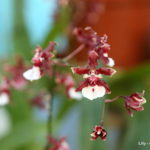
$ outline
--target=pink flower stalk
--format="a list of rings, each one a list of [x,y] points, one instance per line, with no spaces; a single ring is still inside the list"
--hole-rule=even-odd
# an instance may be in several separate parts
[[[52,69],[52,64],[53,64],[51,60],[51,59],[54,55],[52,53],[53,50],[56,44],[57,43],[51,42],[50,43],[47,49],[43,50],[40,47],[36,48],[35,53],[35,54],[32,59],[33,65],[33,67],[25,72],[23,74],[24,78],[31,81],[40,79],[43,76],[41,75],[48,73],[46,74],[51,75]]]
[[[98,36],[96,32],[90,27],[87,27],[83,29],[81,28],[76,28],[74,29],[74,33],[77,37],[80,42],[86,45],[87,48],[89,48],[89,50],[94,50],[97,54],[100,60],[106,65],[110,67],[113,67],[115,64],[114,60],[112,58],[108,57],[108,53],[110,49],[110,45],[107,43],[107,39],[108,39],[107,35],[101,36],[103,37]]]
[[[135,93],[134,93],[129,96],[123,96],[123,97],[125,100],[125,107],[128,113],[131,117],[133,117],[133,113],[132,110],[137,111],[143,111],[144,109],[144,107],[142,105],[146,103],[146,99],[142,96],[144,96],[144,92],[142,93],[137,93],[139,92]]]
[[[76,91],[82,91],[82,95],[87,98],[91,100],[101,97],[102,97],[106,94],[110,94],[111,92],[111,91],[107,83],[101,79],[103,78],[102,75],[106,75],[111,76],[115,74],[117,72],[114,69],[110,68],[103,67],[101,68],[97,68],[98,64],[98,57],[97,53],[94,50],[89,52],[88,66],[84,67],[73,67],[71,68],[73,73],[80,74],[78,75],[83,75],[84,81],[82,81],[78,88],[77,87]]]
[[[27,83],[25,79],[24,79],[22,75],[24,71],[27,67],[26,67],[22,58],[21,57],[17,57],[16,64],[17,65],[11,66],[8,65],[4,67],[5,71],[11,74],[11,76],[9,80],[10,80],[10,85],[14,88],[18,90],[21,90],[25,88]]]
[[[49,141],[51,145],[52,143],[52,147],[48,150],[70,150],[68,143],[67,144],[66,139],[67,138],[63,137],[59,140],[52,138],[54,137],[49,137]]]
[[[75,86],[75,82],[72,77],[73,76],[71,76],[68,74],[62,74],[64,75],[59,74],[58,76],[57,74],[56,81],[58,84],[63,84],[66,88],[66,92],[69,98],[75,99],[79,100],[83,98],[82,97],[81,93],[76,91],[74,87]]]
[[[0,86],[0,106],[3,106],[9,103],[10,101],[10,85],[9,80],[5,79],[4,78]]]
[[[100,138],[105,141],[107,136],[107,132],[106,131],[103,127],[104,126],[97,125],[99,126],[95,126],[92,133],[91,134],[91,140],[97,140],[95,139]]]

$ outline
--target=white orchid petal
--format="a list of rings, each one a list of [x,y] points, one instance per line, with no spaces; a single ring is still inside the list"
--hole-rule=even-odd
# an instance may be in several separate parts
[[[0,110],[0,140],[6,136],[7,135],[8,135],[11,129],[11,123],[10,116],[7,110],[3,107],[1,107]]]
[[[104,58],[105,57],[108,57],[108,53],[103,53]]]
[[[58,150],[70,150],[69,146],[67,142],[63,141],[60,146]]]
[[[1,93],[0,96],[0,106],[3,106],[9,103],[9,98],[8,94],[4,93]]]
[[[40,79],[41,77],[41,72],[39,67],[37,67],[33,66],[32,68],[23,73],[24,78],[31,81]]]
[[[89,78],[91,76],[87,74],[85,74],[84,73],[83,78]]]
[[[102,74],[95,74],[95,77],[99,78],[103,78]]]
[[[143,96],[143,100],[142,104],[145,104],[147,102],[145,98]]]
[[[111,67],[113,67],[115,64],[114,60],[112,58],[108,58],[109,60],[108,66]]]
[[[82,95],[81,92],[77,92],[76,93],[75,88],[70,88],[68,91],[70,98],[77,99],[78,100],[82,99]]]
[[[90,86],[86,87],[82,89],[82,95],[87,98],[91,100],[95,99],[99,97],[103,97],[105,95],[106,91],[106,89],[102,86],[96,86],[98,85],[91,87],[93,86]]]
[[[146,103],[146,99],[144,97],[140,98],[139,98],[135,96],[132,96],[135,98],[133,99],[139,102],[142,102],[142,104]]]

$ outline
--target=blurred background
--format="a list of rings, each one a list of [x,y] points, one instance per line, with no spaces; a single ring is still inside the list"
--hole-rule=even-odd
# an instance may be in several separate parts
[[[106,108],[105,121],[105,125],[108,132],[108,140],[105,142],[98,140],[93,142],[89,140],[91,131],[94,126],[99,123],[102,101],[96,100],[92,102],[85,99],[81,101],[68,100],[63,92],[54,94],[54,120],[53,125],[54,129],[53,133],[55,137],[66,136],[71,150],[97,150],[101,149],[118,150],[150,150],[150,145],[142,146],[137,142],[150,142],[150,121],[149,117],[150,111],[150,104],[149,100],[150,92],[150,0],[0,0],[0,66],[1,70],[0,76],[2,80],[4,72],[3,67],[6,63],[11,64],[15,62],[15,56],[22,56],[25,60],[26,64],[31,64],[31,60],[34,48],[39,45],[45,47],[48,45],[49,41],[53,40],[58,43],[58,56],[63,57],[80,45],[72,34],[73,27],[82,27],[91,26],[100,35],[107,34],[109,38],[108,41],[111,46],[110,56],[116,61],[116,68],[119,73],[112,78],[106,78],[112,90],[112,94],[108,98],[112,98],[118,95],[128,95],[136,91],[141,92],[144,88],[147,101],[144,112],[136,112],[133,118],[129,117],[124,108],[121,100],[112,104],[108,104]],[[50,91],[49,86],[50,82],[47,78],[28,85],[29,90],[19,92],[14,90],[12,92],[12,104],[5,107],[0,107],[0,150],[43,150],[46,144],[47,127],[48,111],[35,107],[31,107],[29,100],[40,91]],[[73,65],[83,65],[86,61],[85,51],[83,51],[72,60]]]

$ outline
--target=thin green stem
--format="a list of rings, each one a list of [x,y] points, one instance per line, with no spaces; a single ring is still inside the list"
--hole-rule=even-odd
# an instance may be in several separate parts
[[[53,115],[53,94],[50,100],[49,114],[48,119],[48,134],[50,135],[54,134],[52,132],[52,123],[53,117],[52,119]]]
[[[100,120],[101,118],[100,125],[102,125],[103,127],[104,122],[105,110],[105,102],[103,102],[103,104],[101,113],[101,117]]]
[[[49,149],[51,145],[49,142],[49,141],[48,137],[51,136],[52,136],[53,132],[52,128],[53,130],[53,124],[52,126],[53,120],[53,108],[52,110],[53,106],[53,98],[54,98],[53,94],[52,95],[49,103],[48,112],[48,116],[49,114],[48,118],[47,127],[47,133],[48,131],[47,136],[47,144],[45,150],[49,150]]]

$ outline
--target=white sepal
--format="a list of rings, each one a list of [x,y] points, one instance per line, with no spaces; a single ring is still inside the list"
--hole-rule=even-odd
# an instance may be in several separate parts
[[[109,59],[109,63],[107,64],[109,67],[113,67],[115,64],[114,60],[111,58],[107,58]]]
[[[41,77],[41,72],[39,67],[37,67],[33,66],[32,68],[23,73],[23,77],[26,79],[31,81],[40,79]]]
[[[6,93],[1,93],[0,96],[0,106],[3,106],[8,104],[10,100],[9,97],[10,96]]]
[[[82,99],[82,95],[81,92],[76,92],[75,88],[71,87],[73,88],[70,88],[68,91],[68,95],[69,93],[70,98],[79,100]]]
[[[64,142],[61,142],[61,144],[59,148],[57,149],[60,150],[70,150],[68,143],[66,141],[62,141]]]

